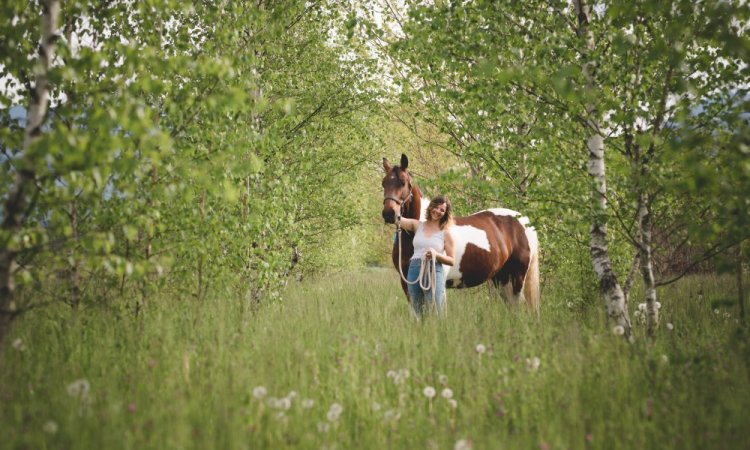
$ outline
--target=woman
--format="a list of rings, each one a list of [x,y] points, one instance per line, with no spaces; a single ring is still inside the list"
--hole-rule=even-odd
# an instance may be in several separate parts
[[[453,223],[452,210],[450,202],[445,196],[437,196],[430,203],[426,211],[426,222],[407,218],[400,218],[401,228],[415,233],[413,241],[414,253],[410,260],[407,278],[408,282],[408,293],[412,307],[418,318],[422,318],[425,309],[425,305],[433,299],[433,289],[435,294],[436,308],[440,315],[444,314],[445,304],[445,272],[442,264],[452,266],[454,262],[453,240],[448,229]],[[435,264],[435,279],[431,288],[424,291],[420,286],[419,276],[421,267],[425,263],[424,273],[432,273],[432,261],[433,255],[439,264]]]

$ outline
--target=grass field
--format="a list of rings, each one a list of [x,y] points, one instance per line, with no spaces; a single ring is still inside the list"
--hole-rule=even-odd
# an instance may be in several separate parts
[[[553,286],[545,287],[541,318],[536,320],[487,296],[487,289],[448,292],[448,319],[416,323],[410,316],[394,271],[372,270],[364,274],[338,275],[290,286],[280,301],[251,311],[228,294],[203,301],[163,298],[151,301],[149,309],[136,321],[125,307],[94,307],[73,313],[62,306],[35,311],[18,320],[0,362],[0,449],[173,449],[336,448],[455,449],[644,449],[750,449],[750,351],[747,334],[741,333],[734,307],[720,303],[730,295],[732,283],[712,277],[691,278],[660,292],[663,318],[656,343],[647,342],[639,325],[636,344],[628,345],[605,326],[601,306],[586,307]]]

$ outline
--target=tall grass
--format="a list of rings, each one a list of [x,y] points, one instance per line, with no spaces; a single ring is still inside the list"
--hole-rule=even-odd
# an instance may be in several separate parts
[[[750,449],[750,392],[748,339],[740,330],[733,310],[722,304],[726,284],[718,278],[693,278],[662,292],[662,324],[656,343],[649,343],[639,329],[636,344],[628,345],[606,328],[601,308],[587,309],[552,286],[546,288],[540,320],[488,296],[486,289],[448,292],[448,319],[414,322],[393,271],[373,270],[363,274],[339,275],[291,286],[281,301],[251,311],[227,293],[201,302],[163,297],[136,319],[124,308],[89,308],[74,314],[64,308],[51,308],[28,315],[15,325],[10,341],[21,339],[0,354],[0,448],[108,448],[158,449],[209,448],[424,448],[451,449],[466,443],[474,448],[604,448]],[[427,387],[435,388],[435,398],[424,395]],[[452,390],[451,400],[442,397],[445,388]]]

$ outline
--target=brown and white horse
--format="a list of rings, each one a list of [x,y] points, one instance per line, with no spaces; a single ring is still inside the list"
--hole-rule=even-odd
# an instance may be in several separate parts
[[[446,273],[446,286],[455,288],[474,287],[490,281],[497,287],[505,300],[514,303],[525,302],[531,310],[538,313],[540,297],[539,282],[539,246],[536,231],[527,218],[512,210],[498,208],[481,211],[469,216],[455,218],[455,223],[449,230],[453,238],[455,263]],[[408,158],[402,154],[400,166],[392,166],[387,159],[383,159],[385,174],[383,180],[384,198],[382,215],[386,223],[394,224],[398,217],[403,217],[424,220],[424,210],[430,201],[423,198],[420,190],[414,183],[408,170]],[[400,263],[404,274],[408,271],[409,260],[414,251],[412,234],[402,230],[400,238],[401,258],[399,262],[399,241],[395,239],[392,254],[393,262],[397,270]],[[406,283],[402,280],[402,287],[406,293]]]

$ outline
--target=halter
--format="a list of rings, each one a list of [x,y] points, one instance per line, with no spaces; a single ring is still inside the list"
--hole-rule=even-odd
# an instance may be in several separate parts
[[[383,202],[388,201],[386,200],[391,200],[397,203],[399,205],[400,209],[403,205],[411,200],[413,196],[412,190],[410,188],[409,193],[405,199],[400,199],[396,197],[390,196],[385,196]]]

